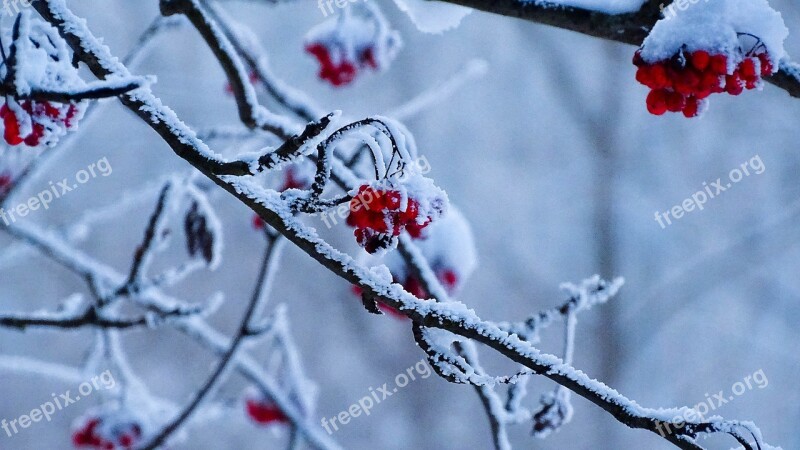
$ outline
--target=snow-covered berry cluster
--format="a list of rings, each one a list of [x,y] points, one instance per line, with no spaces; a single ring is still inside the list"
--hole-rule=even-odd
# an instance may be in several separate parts
[[[667,112],[682,112],[685,117],[690,118],[700,115],[707,106],[707,97],[714,93],[727,93],[735,96],[741,94],[744,89],[755,89],[762,85],[761,77],[772,74],[775,66],[766,51],[743,55],[731,71],[728,54],[711,54],[705,50],[697,50],[689,52],[682,49],[670,59],[648,63],[644,61],[639,50],[635,53],[633,62],[637,67],[636,80],[651,89],[646,101],[648,111],[655,115],[661,115]]]
[[[412,237],[421,237],[423,229],[445,212],[447,204],[446,194],[430,182],[425,189],[409,189],[408,185],[388,180],[385,180],[360,186],[350,202],[350,210],[347,220],[348,225],[355,228],[354,234],[358,243],[369,253],[375,253],[379,250],[395,245],[397,237],[406,229]],[[418,177],[426,181],[430,180]]]
[[[785,54],[783,43],[788,33],[780,14],[769,6],[766,0],[718,0],[696,3],[676,16],[659,20],[634,56],[633,63],[637,66],[636,79],[650,89],[647,99],[647,109],[652,114],[661,115],[667,112],[682,112],[685,117],[697,117],[706,110],[709,96],[716,93],[740,94],[746,89],[760,89],[763,85],[762,78],[773,74],[778,70],[778,63]]]
[[[289,419],[277,405],[270,399],[262,395],[253,394],[249,394],[245,400],[245,409],[248,417],[256,423],[262,425],[267,425],[284,424],[289,423]]]
[[[451,205],[445,215],[426,228],[426,237],[416,240],[415,243],[426,260],[430,262],[433,271],[449,296],[456,296],[477,266],[477,252],[470,226],[459,210]],[[401,284],[406,291],[419,298],[425,299],[430,297],[417,276],[409,269],[401,255],[396,251],[380,257],[373,255],[363,255],[360,262],[368,266],[383,264],[389,269],[393,282]],[[388,305],[378,302],[378,307],[387,314],[397,318],[407,317]],[[352,292],[359,296],[363,293],[359,286],[352,286]]]
[[[81,419],[72,436],[74,448],[82,448],[102,450],[129,450],[141,443],[145,431],[143,423],[131,414],[121,411],[114,411],[98,414],[90,414]]]
[[[336,87],[347,85],[356,79],[358,74],[366,70],[386,70],[395,57],[401,45],[401,40],[398,33],[392,30],[377,6],[369,3],[354,5],[344,11],[340,16],[330,18],[310,30],[306,37],[305,50],[316,58],[320,66],[318,77]]]
[[[36,147],[42,144],[52,145],[57,141],[57,137],[72,129],[83,114],[83,109],[77,104],[72,103],[66,104],[51,102],[38,102],[30,100],[23,100],[19,103],[10,98],[0,109],[0,117],[3,121],[4,127],[4,139],[10,145],[15,146],[23,144],[29,147]]]
[[[11,78],[16,92],[6,97],[0,113],[4,126],[4,139],[10,145],[15,146],[24,144],[29,147],[44,145],[51,146],[56,144],[59,137],[69,131],[75,129],[85,110],[86,102],[70,103],[60,103],[49,101],[34,101],[27,97],[36,90],[59,92],[67,92],[85,87],[86,83],[80,77],[76,68],[71,65],[72,58],[65,42],[54,28],[44,21],[23,16],[20,34],[27,35],[27,39],[15,39],[15,65],[10,69],[8,61],[0,67],[2,79]]]

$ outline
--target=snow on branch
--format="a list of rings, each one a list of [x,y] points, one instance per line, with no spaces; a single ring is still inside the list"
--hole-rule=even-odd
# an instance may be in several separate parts
[[[4,96],[11,95],[21,99],[30,99],[43,102],[48,101],[62,103],[67,103],[71,101],[79,101],[91,99],[100,99],[114,97],[118,96],[138,88],[149,83],[147,79],[140,77],[128,80],[122,80],[111,82],[97,82],[89,83],[86,88],[66,91],[61,91],[37,89],[32,89],[28,94],[19,94],[11,83],[7,81],[0,86],[0,95]]]
[[[68,300],[64,302],[64,306],[56,312],[35,312],[27,314],[19,313],[0,313],[0,327],[15,328],[23,331],[29,328],[76,329],[86,327],[92,327],[112,329],[125,329],[141,327],[152,327],[157,324],[166,322],[172,319],[205,314],[205,309],[197,307],[188,310],[178,309],[157,314],[149,313],[142,316],[129,318],[119,317],[105,314],[102,310],[89,305],[81,305],[80,296],[76,296],[78,301]]]

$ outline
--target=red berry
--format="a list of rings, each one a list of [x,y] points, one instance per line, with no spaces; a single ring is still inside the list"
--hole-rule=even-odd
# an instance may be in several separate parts
[[[727,64],[727,57],[722,54],[717,54],[710,57],[710,66],[713,71],[718,74],[721,75],[727,74],[728,69]]]
[[[3,117],[4,121],[4,137],[6,141],[9,145],[15,146],[20,144],[24,142],[24,140],[20,134],[20,128],[16,116],[12,111],[8,111],[6,115]]]
[[[293,167],[289,167],[286,171],[283,185],[280,190],[281,192],[285,191],[289,189],[305,189],[309,186],[307,182],[297,177],[297,176]]]
[[[391,239],[387,234],[377,232],[368,228],[360,228],[353,231],[357,241],[368,253],[373,254],[380,250],[388,247],[391,243]]]
[[[45,115],[51,118],[56,119],[60,116],[60,110],[54,106],[49,102],[44,102],[43,106]]]
[[[330,80],[334,86],[341,86],[346,85],[350,83],[355,79],[357,72],[356,67],[351,63],[347,61],[343,61],[343,62],[333,69],[334,71],[330,76]]]
[[[739,67],[739,71],[743,79],[750,79],[756,77],[757,75],[755,60],[754,58],[747,58],[742,61]]]
[[[306,45],[306,51],[316,57],[320,65],[319,79],[328,81],[334,86],[338,87],[348,84],[355,79],[357,72],[355,65],[349,61],[343,60],[336,64],[332,61],[328,48],[319,43]]]
[[[698,50],[691,54],[691,61],[692,65],[698,70],[702,72],[708,67],[710,60],[709,53],[703,50]]]
[[[721,83],[720,76],[712,71],[707,71],[702,74],[701,79],[699,85],[700,89],[704,89],[713,90],[719,87]]]
[[[652,90],[648,95],[646,101],[648,110],[651,114],[658,115],[663,115],[667,110],[666,100],[666,96],[668,92],[664,90]]]
[[[78,107],[74,104],[70,104],[64,120],[65,125],[68,129],[72,128],[75,124],[72,122],[78,112]]]
[[[758,57],[761,67],[761,75],[768,75],[773,73],[773,67],[771,61],[766,53],[760,53]]]
[[[31,134],[25,138],[24,142],[27,146],[34,147],[40,144],[41,140],[45,133],[45,129],[43,125],[39,123],[33,123],[33,129]]]
[[[414,276],[409,276],[405,283],[403,285],[404,289],[416,297],[422,299],[428,298],[428,294],[422,286],[422,284],[419,279]]]
[[[687,69],[674,75],[674,90],[683,95],[688,95],[692,93],[701,80],[699,76],[690,69]]]
[[[255,230],[259,231],[264,229],[266,227],[266,223],[258,214],[254,214],[252,218],[252,226]]]
[[[686,103],[686,99],[681,93],[675,92],[671,92],[666,94],[666,102],[667,110],[671,112],[680,112],[684,107]]]
[[[120,437],[119,442],[123,447],[129,447],[133,445],[133,437],[127,434],[124,434]]]
[[[431,222],[432,220],[429,216],[423,224],[419,224],[415,221],[410,222],[406,226],[406,230],[413,239],[419,239],[424,237],[424,230]]]
[[[283,423],[288,423],[289,419],[276,405],[268,401],[264,400],[246,399],[246,409],[247,413],[252,420],[260,424]]]
[[[634,54],[632,61],[634,65],[638,67],[644,65],[645,63],[641,55],[641,50],[637,49]]]
[[[449,269],[445,269],[440,273],[439,277],[441,281],[450,293],[454,291],[458,283],[458,276],[454,271]]]
[[[744,88],[744,84],[741,79],[738,72],[734,72],[733,74],[726,76],[726,81],[725,88],[726,92],[732,95],[737,96],[742,93]]]
[[[5,173],[1,175],[0,176],[0,194],[3,194],[8,188],[10,186],[12,182],[12,178],[10,174],[9,173]]]
[[[639,66],[636,72],[635,79],[640,83],[650,88],[655,88],[653,81],[653,78],[651,74],[651,66],[645,65],[641,65],[643,66]]]
[[[710,89],[702,89],[704,90],[695,91],[694,95],[692,95],[698,99],[702,99],[706,98],[710,96],[712,92]]]
[[[651,75],[653,86],[652,88],[658,89],[668,87],[670,84],[670,80],[668,76],[668,72],[663,64],[654,64],[651,69]]]
[[[400,193],[396,191],[390,191],[382,195],[383,207],[387,208],[391,210],[395,210],[400,207],[402,198]]]
[[[686,103],[682,111],[684,116],[688,118],[697,117],[699,110],[699,100],[695,97],[689,97],[686,101]]]
[[[324,66],[328,66],[333,65],[327,48],[321,44],[316,43],[305,46],[306,51],[316,57],[320,63]]]
[[[359,61],[363,64],[373,69],[378,69],[378,63],[375,57],[375,52],[373,47],[368,47],[360,54]]]

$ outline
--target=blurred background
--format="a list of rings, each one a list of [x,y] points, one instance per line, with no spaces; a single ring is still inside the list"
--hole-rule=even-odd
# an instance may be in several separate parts
[[[431,175],[470,221],[478,245],[479,267],[458,298],[487,320],[513,321],[566,300],[558,284],[598,274],[604,277],[625,276],[626,283],[617,299],[580,316],[574,365],[647,407],[692,406],[762,369],[769,385],[748,391],[714,411],[728,419],[754,420],[770,444],[800,449],[795,425],[800,419],[796,322],[800,317],[800,234],[795,226],[800,215],[798,101],[770,85],[737,97],[713,96],[705,117],[688,120],[677,114],[655,117],[645,111],[646,88],[634,81],[633,48],[514,19],[474,12],[456,29],[439,34],[422,34],[393,2],[378,2],[406,43],[389,72],[362,77],[352,86],[336,90],[316,79],[317,63],[303,51],[303,34],[324,18],[314,1],[262,6],[253,2],[224,2],[233,16],[255,29],[275,72],[329,110],[340,109],[351,118],[384,113],[447,79],[476,57],[489,62],[486,76],[468,83],[447,100],[405,121],[433,168]],[[330,418],[423,358],[405,321],[367,314],[348,286],[301,252],[288,246],[270,304],[286,303],[304,369],[320,388],[316,416]],[[24,199],[106,156],[114,174],[94,181],[27,219],[48,227],[68,224],[87,209],[114,203],[123,194],[186,167],[150,129],[114,101],[88,125],[70,152],[56,156],[17,199]],[[415,382],[332,435],[343,447],[355,449],[490,449],[492,444],[487,420],[474,390],[433,377]],[[195,30],[184,27],[161,36],[134,72],[158,75],[155,93],[187,123],[199,129],[236,123],[235,102],[224,93],[224,75]],[[180,298],[198,302],[221,290],[228,301],[210,322],[228,334],[237,327],[260,261],[264,239],[251,228],[251,213],[226,194],[213,199],[226,230],[223,265],[215,272],[197,274],[171,291]],[[206,378],[215,359],[182,334],[164,329],[126,332],[123,341],[134,369],[155,394],[182,404]],[[531,437],[529,424],[509,428],[515,448],[560,449],[668,449],[668,442],[649,432],[629,429],[592,404],[573,396],[575,412],[572,422],[543,441]],[[34,252],[0,265],[0,309],[4,311],[52,308],[71,292],[85,292],[85,282]],[[102,1],[69,4],[117,55],[125,55],[157,12],[156,2]],[[287,434],[255,427],[235,405],[225,417],[189,431],[188,440],[173,448],[283,449]],[[123,272],[128,268],[156,197],[93,229],[80,248]],[[66,333],[0,330],[0,354],[22,355],[79,365],[92,339],[90,329]],[[70,387],[50,379],[0,372],[0,417],[14,418]],[[766,167],[664,229],[653,218],[757,155]],[[0,443],[2,449],[69,448],[69,426],[95,399],[89,399]],[[349,228],[337,227],[323,233],[334,244],[358,255]],[[800,16],[796,2],[772,1],[792,31]],[[235,404],[246,384],[234,376],[219,395]],[[561,352],[561,329],[556,327],[544,334],[543,351]],[[554,386],[536,377],[529,386],[528,405]],[[800,39],[792,33],[786,43],[789,55],[800,55]],[[505,372],[514,368],[487,354],[486,366]],[[709,448],[733,448],[733,439],[708,439]],[[0,249],[8,248],[12,239],[0,233]]]

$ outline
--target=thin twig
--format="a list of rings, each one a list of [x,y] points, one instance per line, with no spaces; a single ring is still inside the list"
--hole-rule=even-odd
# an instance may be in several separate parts
[[[273,259],[277,253],[279,236],[267,236],[267,245],[257,279],[255,288],[237,332],[233,337],[227,351],[220,359],[214,371],[202,387],[198,390],[193,399],[180,413],[153,438],[147,444],[142,446],[140,450],[154,450],[166,441],[181,425],[187,421],[194,412],[216,389],[224,379],[223,375],[228,371],[241,345],[249,335],[249,327],[255,313],[265,298],[264,292],[269,288],[266,283],[269,279],[268,275],[272,264],[277,264]]]

